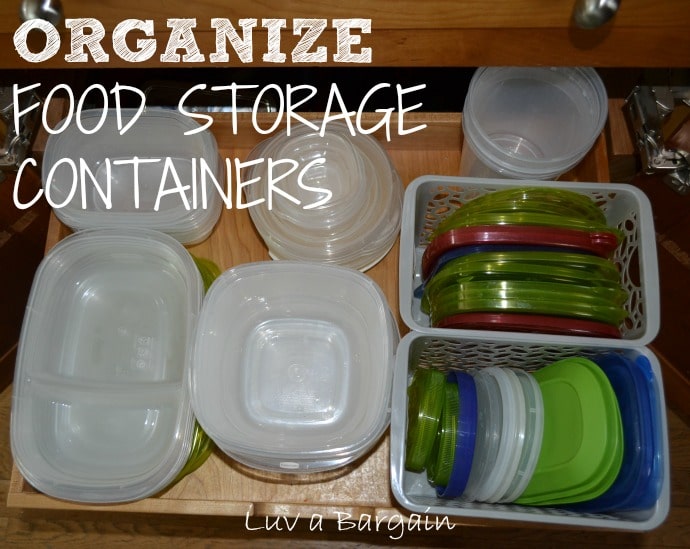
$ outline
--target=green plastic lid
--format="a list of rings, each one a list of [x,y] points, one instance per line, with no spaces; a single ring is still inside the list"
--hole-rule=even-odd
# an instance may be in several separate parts
[[[575,357],[561,360],[534,372],[542,393],[544,409],[544,423],[541,449],[538,461],[530,482],[515,503],[535,505],[550,505],[560,503],[574,503],[597,497],[606,491],[615,480],[622,463],[623,453],[623,436],[621,416],[616,396],[606,375],[597,365],[588,359]]]
[[[544,187],[524,187],[526,188],[508,189],[483,195],[464,204],[442,221],[434,232],[435,236],[455,228],[479,225],[498,224],[536,225],[591,230],[612,229],[608,226],[604,213],[589,197],[569,190]]]
[[[528,313],[564,317],[583,318],[617,326],[626,318],[628,313],[623,306],[628,294],[620,288],[598,287],[587,287],[578,285],[537,281],[464,281],[440,289],[430,296],[428,302],[428,312],[432,325],[436,325],[443,319],[455,314],[471,312],[501,312]]]
[[[460,403],[457,383],[450,381],[446,381],[444,391],[444,403],[439,422],[437,435],[427,465],[427,477],[430,483],[435,486],[444,487],[449,483],[454,462]]]
[[[408,388],[408,426],[407,431],[405,468],[414,472],[420,472],[425,469],[434,445],[445,397],[445,376],[441,371],[427,368],[417,368],[414,372],[412,380]]]
[[[193,255],[191,255],[201,275],[205,292],[209,289],[214,280],[221,274],[221,270],[216,263],[209,259],[197,257]]]

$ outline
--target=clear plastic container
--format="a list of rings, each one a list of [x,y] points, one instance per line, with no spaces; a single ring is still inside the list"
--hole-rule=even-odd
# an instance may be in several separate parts
[[[193,408],[200,424],[217,445],[231,457],[247,465],[263,470],[298,473],[327,470],[343,465],[362,455],[377,441],[388,425],[391,375],[399,331],[384,296],[376,284],[364,274],[349,268],[305,262],[267,261],[241,265],[226,271],[213,284],[206,296],[198,325],[191,375]]]
[[[553,180],[578,164],[591,148],[602,131],[608,115],[608,98],[603,82],[594,69],[562,67],[484,67],[477,69],[471,81],[465,101],[462,120],[464,139],[460,175],[473,177]]]
[[[65,239],[48,252],[36,273],[21,333],[15,374],[11,426],[12,453],[21,475],[38,490],[53,497],[80,502],[109,503],[128,501],[148,497],[166,487],[178,474],[188,458],[195,425],[186,381],[195,324],[202,297],[202,280],[191,257],[181,244],[163,233],[144,230],[103,229],[79,232]]]
[[[117,111],[107,111],[100,129],[96,133],[84,134],[74,122],[58,133],[50,135],[47,142],[42,167],[43,187],[58,207],[54,208],[56,216],[71,229],[135,227],[158,230],[172,236],[184,244],[197,244],[209,236],[219,218],[223,203],[212,179],[224,188],[224,169],[213,134],[208,130],[185,136],[185,132],[200,128],[197,122],[175,111],[148,107],[124,134],[119,134]],[[102,115],[101,110],[86,110],[80,115],[84,128],[95,128]],[[78,174],[82,171],[80,161],[93,176],[86,175],[81,191],[81,177],[76,177],[67,160],[74,162]],[[122,124],[128,124],[136,115],[136,109],[122,109]],[[105,194],[109,183],[112,207],[108,208],[97,187]],[[159,195],[161,190],[176,190],[172,193]],[[136,157],[139,164],[136,169],[131,162]],[[184,198],[176,191],[184,187]],[[206,182],[204,191],[202,177]]]
[[[268,248],[270,256],[275,259],[310,261],[341,265],[364,271],[368,270],[386,255],[398,236],[401,223],[403,185],[386,152],[374,138],[363,134],[351,135],[346,125],[331,122],[322,136],[305,125],[293,129],[289,136],[285,130],[262,142],[250,154],[246,162],[258,161],[247,170],[245,181],[255,181],[244,188],[247,203],[260,202],[249,208],[251,219]],[[300,168],[275,185],[300,203],[275,194],[269,207],[266,185],[270,177],[267,165],[267,158],[295,160]],[[306,168],[308,162],[322,159],[324,163]],[[311,207],[327,197],[326,191],[332,194],[326,203]],[[277,168],[273,179],[288,168]],[[297,175],[303,169],[301,185]],[[325,189],[317,193],[313,189]]]

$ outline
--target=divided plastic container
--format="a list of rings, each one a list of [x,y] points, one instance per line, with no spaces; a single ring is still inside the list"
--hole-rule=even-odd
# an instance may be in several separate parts
[[[37,489],[56,498],[89,503],[110,503],[128,501],[153,495],[168,486],[182,470],[190,454],[195,431],[190,396],[186,382],[197,315],[201,305],[203,289],[200,274],[188,252],[174,239],[157,231],[107,229],[78,232],[59,242],[45,257],[35,275],[22,330],[15,370],[11,423],[12,453],[20,473]]]
[[[567,525],[575,527],[595,527],[639,531],[651,530],[660,525],[668,514],[670,503],[669,457],[664,395],[660,366],[654,354],[645,347],[629,347],[537,342],[530,342],[519,339],[472,338],[460,331],[452,335],[428,334],[411,332],[403,338],[398,348],[394,377],[391,422],[391,479],[393,495],[402,506],[412,512],[466,518],[509,520]],[[417,368],[433,368],[449,372],[475,371],[482,373],[474,378],[491,378],[490,371],[496,369],[517,369],[534,372],[564,358],[583,357],[596,361],[605,356],[623,356],[632,361],[643,359],[648,361],[650,377],[647,382],[653,394],[655,429],[657,456],[656,480],[659,484],[656,501],[642,500],[644,508],[622,512],[595,512],[594,502],[582,503],[580,507],[519,505],[515,503],[480,503],[463,498],[449,499],[441,497],[436,488],[429,483],[426,472],[413,472],[405,468],[408,413],[408,385]],[[494,479],[489,479],[484,483],[478,483],[472,490],[489,492]],[[486,410],[499,410],[514,407],[509,400],[501,400],[500,406],[495,404]],[[485,398],[478,382],[478,407]],[[477,423],[477,437],[486,423],[486,419]],[[501,458],[506,465],[516,463],[509,459]],[[497,460],[500,449],[496,448],[494,453]],[[513,425],[521,420],[512,418]],[[510,438],[511,433],[502,433]]]
[[[188,245],[199,243],[208,237],[219,219],[223,204],[214,182],[224,189],[224,169],[213,134],[208,130],[188,135],[184,133],[200,128],[197,122],[173,110],[146,108],[135,121],[136,109],[123,109],[120,122],[116,111],[86,110],[81,113],[82,131],[72,117],[70,125],[50,135],[46,145],[42,167],[43,186],[53,203],[56,216],[72,230],[99,228],[142,228],[159,230]],[[111,208],[100,193],[108,194],[108,184],[110,189]],[[118,128],[132,123],[122,136]]]
[[[477,197],[502,189],[545,186],[569,190],[588,196],[603,210],[608,224],[622,231],[623,238],[611,259],[620,272],[621,287],[628,295],[623,307],[628,316],[619,327],[621,338],[539,333],[523,333],[485,329],[462,330],[464,334],[474,337],[489,337],[501,340],[511,337],[531,342],[566,342],[583,345],[644,346],[654,339],[659,329],[659,284],[654,227],[651,207],[645,194],[631,185],[577,182],[551,182],[433,176],[422,176],[407,186],[404,202],[401,238],[399,280],[399,300],[401,316],[406,325],[419,332],[449,335],[457,333],[455,328],[432,327],[429,318],[421,309],[421,296],[414,291],[423,283],[422,258],[433,231],[451,212]],[[511,229],[514,234],[519,234],[521,228],[498,225],[497,229]]]

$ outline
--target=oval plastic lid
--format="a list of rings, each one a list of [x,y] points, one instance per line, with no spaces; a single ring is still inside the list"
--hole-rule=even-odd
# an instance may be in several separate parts
[[[105,229],[80,232],[64,239],[48,252],[36,272],[20,340],[15,379],[11,427],[12,450],[18,468],[24,478],[37,489],[50,496],[66,500],[94,503],[115,503],[148,497],[167,486],[183,467],[189,455],[194,422],[186,381],[190,348],[203,290],[200,276],[189,253],[173,238],[154,231]]]
[[[539,333],[559,335],[572,335],[621,339],[620,330],[615,326],[601,322],[578,318],[570,318],[547,315],[512,313],[499,313],[479,312],[477,313],[461,313],[444,318],[437,323],[436,327],[441,328],[512,331],[526,333]]]

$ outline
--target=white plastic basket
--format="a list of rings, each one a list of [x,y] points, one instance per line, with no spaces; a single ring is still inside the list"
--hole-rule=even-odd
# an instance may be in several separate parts
[[[476,339],[425,334],[410,332],[402,339],[398,348],[393,384],[391,424],[391,484],[394,497],[406,509],[412,512],[450,517],[523,521],[564,525],[640,531],[652,530],[664,521],[669,511],[670,495],[668,436],[665,402],[660,366],[654,354],[646,348],[626,348],[603,346],[585,346],[562,344],[542,344],[513,340]],[[446,370],[479,368],[491,366],[506,367],[518,367],[531,370],[545,366],[559,359],[574,356],[593,357],[613,351],[621,352],[632,358],[642,354],[650,361],[656,382],[656,402],[660,421],[661,449],[663,460],[663,479],[659,497],[654,507],[644,511],[604,514],[584,514],[558,508],[522,506],[513,504],[490,504],[438,498],[435,490],[427,481],[425,473],[413,473],[405,469],[405,443],[407,428],[407,388],[414,369],[418,367],[432,367]]]
[[[609,224],[623,231],[624,239],[613,257],[621,272],[621,284],[629,296],[625,304],[629,317],[620,327],[622,339],[614,339],[559,335],[535,334],[520,334],[519,340],[537,342],[564,342],[581,345],[604,344],[615,346],[645,346],[657,336],[660,322],[658,270],[654,227],[651,206],[645,194],[631,185],[605,183],[555,182],[487,179],[442,176],[421,176],[407,187],[404,199],[399,271],[399,286],[400,312],[405,324],[415,331],[445,335],[458,335],[499,339],[515,337],[515,333],[479,330],[462,330],[430,327],[429,317],[420,310],[420,298],[414,297],[414,289],[422,283],[421,268],[422,256],[432,233],[441,220],[463,204],[482,195],[508,188],[531,186],[545,186],[570,190],[590,197],[601,207]]]

